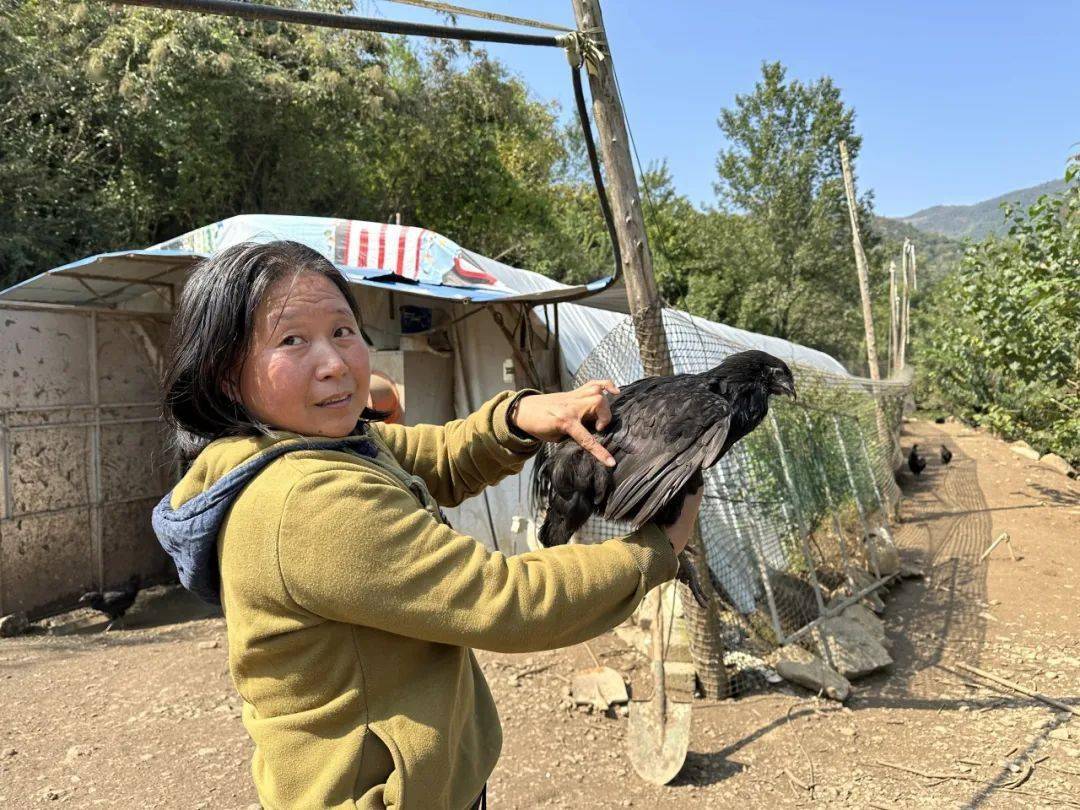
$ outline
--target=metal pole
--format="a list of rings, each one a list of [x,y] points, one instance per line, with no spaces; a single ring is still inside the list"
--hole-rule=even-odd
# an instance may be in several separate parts
[[[539,35],[398,21],[278,7],[232,0],[118,0],[123,4],[244,18],[270,20],[346,30],[356,30],[380,33],[427,36],[448,39],[559,47],[564,47],[564,36]]]
[[[766,567],[753,539],[749,539],[750,549],[763,584],[773,626],[777,639],[777,644],[784,644],[784,636],[779,621],[774,594],[771,585]],[[737,518],[733,504],[727,498],[721,497],[720,500],[728,514],[731,521],[731,525],[737,536],[741,521]],[[720,476],[725,485],[723,490],[728,491],[726,477],[722,471],[718,470]]]
[[[90,394],[93,417],[93,424],[90,428],[90,453],[91,457],[90,476],[90,504],[92,556],[97,587],[102,589],[106,588],[103,549],[103,534],[101,510],[102,491],[100,454],[101,450],[101,423],[100,390],[98,372],[98,317],[96,312],[91,312],[89,324],[88,356],[90,381]]]
[[[806,537],[808,532],[804,530],[803,517],[799,514],[796,529],[802,554],[807,567],[808,574],[811,581],[819,611],[823,613],[825,609],[825,605],[821,590],[821,585],[817,578],[814,562],[808,546]],[[799,513],[798,505],[798,498],[788,466],[785,448],[782,441],[775,415],[771,411],[769,415],[774,435],[779,451],[784,476],[794,504],[796,504],[796,512]]]
[[[881,529],[887,534],[890,541],[892,540],[890,531],[887,525],[887,512],[882,494],[871,461],[866,444],[865,440],[860,430],[858,435],[865,463],[873,485],[875,497],[878,502],[881,518]]]
[[[827,506],[833,520],[834,532],[837,538],[841,557],[841,563],[846,577],[848,574],[849,564],[843,531],[839,521],[837,510],[832,498],[831,489],[828,483],[828,475],[816,453],[816,444],[813,437],[813,426],[808,411],[803,411],[807,427],[809,439],[812,445],[810,454],[816,468],[822,480]]]
[[[857,485],[849,459],[839,422],[839,417],[834,415],[833,419],[836,433],[848,479],[852,492],[860,525],[862,529],[864,546],[866,545],[869,534],[869,528],[859,496]],[[876,551],[871,544],[867,547],[875,578],[880,579],[881,577]]]

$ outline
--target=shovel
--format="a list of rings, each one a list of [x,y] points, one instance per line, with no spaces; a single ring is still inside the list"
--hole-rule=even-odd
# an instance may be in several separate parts
[[[602,666],[588,643],[583,643],[593,660],[594,667],[576,671],[573,677],[571,689],[574,702],[579,705],[590,704],[599,711],[606,711],[614,704],[624,704],[628,702],[628,694],[622,676],[610,667]]]
[[[662,594],[658,592],[651,630],[652,634],[650,653],[654,684],[653,696],[647,701],[635,701],[631,703],[629,717],[628,754],[632,767],[640,777],[656,785],[664,785],[676,776],[683,766],[688,749],[691,712],[691,704],[671,702],[667,699],[662,646],[663,642],[662,623]]]

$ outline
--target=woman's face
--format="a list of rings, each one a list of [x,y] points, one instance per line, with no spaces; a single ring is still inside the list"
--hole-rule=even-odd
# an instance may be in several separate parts
[[[304,273],[297,277],[281,278],[268,289],[257,309],[251,345],[245,358],[239,378],[239,397],[252,416],[274,428],[309,436],[344,438],[353,430],[367,402],[370,376],[369,355],[355,318],[339,289],[328,279],[318,273]]]

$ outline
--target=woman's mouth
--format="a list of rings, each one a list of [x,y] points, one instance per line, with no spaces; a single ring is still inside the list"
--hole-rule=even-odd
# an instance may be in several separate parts
[[[352,395],[350,394],[342,394],[327,399],[317,404],[317,407],[335,408],[346,407],[351,400]]]

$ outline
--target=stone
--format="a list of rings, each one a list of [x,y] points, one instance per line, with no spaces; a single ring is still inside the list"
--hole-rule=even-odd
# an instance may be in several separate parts
[[[862,625],[881,645],[887,649],[891,648],[892,643],[887,637],[884,622],[873,612],[863,605],[859,604],[848,605],[843,611],[841,615]]]
[[[838,673],[849,679],[855,679],[890,665],[894,662],[883,646],[859,622],[844,616],[836,616],[822,621],[816,634],[821,655],[826,662],[831,660]]]
[[[216,649],[219,645],[219,641],[216,639],[205,641],[201,641],[196,644],[199,649]]]
[[[1065,459],[1058,455],[1053,453],[1047,453],[1039,458],[1039,463],[1065,476],[1076,477],[1076,472],[1072,467]]]
[[[880,536],[877,532],[873,532],[866,537],[867,565],[868,570],[873,573],[872,561],[876,556],[878,571],[881,577],[887,577],[899,572],[901,568],[899,553],[895,545],[888,538]]]
[[[1048,734],[1049,738],[1057,740],[1068,741],[1070,738],[1070,734],[1069,729],[1062,727],[1051,730]]]
[[[787,680],[816,692],[820,692],[832,699],[842,702],[846,700],[850,693],[850,685],[849,681],[827,665],[824,661],[798,646],[792,645],[783,649],[776,666],[778,673]]]
[[[1040,457],[1039,453],[1023,440],[1019,440],[1010,444],[1009,447],[1012,452],[1022,457],[1035,461],[1039,461]]]
[[[67,749],[64,760],[66,764],[71,765],[81,758],[91,756],[96,749],[96,747],[89,745],[74,745]]]
[[[682,701],[693,701],[696,682],[696,669],[693,664],[675,661],[668,661],[664,663],[665,679],[665,686],[669,697]]]
[[[26,613],[21,611],[3,616],[0,620],[0,637],[14,637],[22,634],[27,628],[29,624]]]
[[[906,564],[902,564],[900,570],[900,576],[905,579],[923,579],[925,576],[923,569],[917,566]]]

